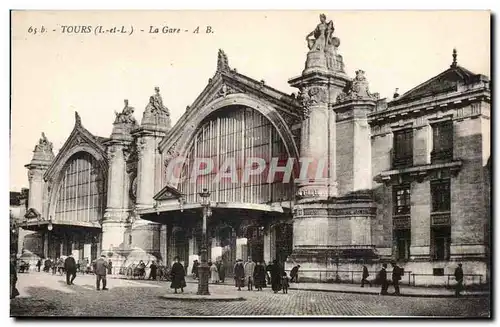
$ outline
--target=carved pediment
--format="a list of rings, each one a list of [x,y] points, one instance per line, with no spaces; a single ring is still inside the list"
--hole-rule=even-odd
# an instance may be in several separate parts
[[[106,148],[103,142],[106,139],[91,134],[88,130],[83,127],[80,116],[76,113],[75,116],[75,124],[71,133],[66,141],[57,154],[51,165],[48,169],[44,176],[45,180],[51,179],[63,163],[67,154],[77,147],[81,147],[90,148],[101,156],[103,161],[107,161]]]
[[[182,193],[176,188],[172,186],[168,185],[167,185],[159,192],[153,197],[155,201],[178,199],[182,197]]]
[[[479,76],[464,68],[459,66],[453,66],[440,74],[430,79],[407,92],[393,101],[393,103],[399,103],[442,93],[451,92],[456,90],[458,84],[468,84],[475,81]]]
[[[24,216],[27,219],[41,219],[41,215],[37,210],[33,208],[29,208]]]

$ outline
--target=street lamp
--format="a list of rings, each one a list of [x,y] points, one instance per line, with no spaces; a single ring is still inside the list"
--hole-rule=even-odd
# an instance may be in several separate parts
[[[50,217],[48,226],[47,227],[48,231],[52,231],[53,230],[52,217]]]
[[[209,278],[209,267],[207,261],[207,216],[209,215],[210,203],[209,199],[210,193],[205,187],[202,192],[198,193],[201,199],[201,204],[203,211],[203,217],[201,249],[201,263],[199,267],[199,272],[198,295],[210,295],[209,290],[209,286],[208,282]]]

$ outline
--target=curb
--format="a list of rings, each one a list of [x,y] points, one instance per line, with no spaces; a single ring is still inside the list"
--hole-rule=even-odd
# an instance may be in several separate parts
[[[372,295],[377,296],[386,296],[391,297],[396,295],[391,294],[385,295],[381,295],[378,293],[363,291],[338,290],[325,289],[311,288],[303,288],[289,287],[289,290],[307,291],[322,292],[336,293],[351,294]],[[401,297],[407,297],[430,298],[458,298],[453,294],[405,294],[403,293],[398,296]],[[488,297],[491,295],[488,293],[474,293],[472,294],[466,294],[459,297],[460,298],[471,298],[484,297]],[[234,285],[228,284],[215,284],[221,286],[232,286]],[[191,281],[187,281],[187,283],[195,283],[197,282]]]
[[[225,302],[246,301],[246,299],[240,296],[236,297],[237,296],[223,295],[202,295],[186,294],[183,296],[179,296],[180,294],[174,295],[176,294],[170,294],[166,295],[163,295],[159,297],[166,300],[187,301],[210,301]]]

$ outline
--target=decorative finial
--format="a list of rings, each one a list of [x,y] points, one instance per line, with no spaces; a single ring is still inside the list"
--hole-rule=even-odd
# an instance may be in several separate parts
[[[77,111],[75,111],[75,125],[80,126],[82,125],[80,116],[79,115]]]
[[[453,50],[453,55],[452,53],[453,60],[451,65],[449,66],[452,67],[457,67],[457,51],[455,47]]]
[[[396,88],[394,92],[393,97],[395,99],[399,97],[399,93],[398,92],[399,88]]]
[[[230,69],[229,67],[227,55],[225,53],[222,49],[219,49],[218,56],[217,67],[217,71],[229,71]]]

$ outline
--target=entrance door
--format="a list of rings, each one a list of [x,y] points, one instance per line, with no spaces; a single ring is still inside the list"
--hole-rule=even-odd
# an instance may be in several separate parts
[[[247,228],[247,236],[248,256],[251,257],[254,262],[258,262],[263,261],[264,257],[264,245],[263,232],[260,227],[252,226]]]
[[[288,257],[292,252],[293,248],[293,225],[284,223],[280,224],[274,226],[275,235],[274,240],[275,238],[275,244],[276,254],[275,259],[282,265],[284,264]]]
[[[222,248],[222,260],[225,266],[226,276],[233,276],[233,268],[235,264],[236,258],[236,238],[235,233],[233,236],[233,231],[231,227],[227,227],[225,228],[221,228],[219,232],[220,238],[220,244]]]

